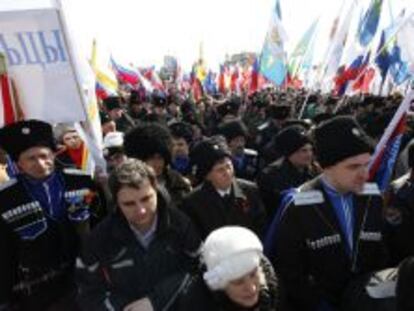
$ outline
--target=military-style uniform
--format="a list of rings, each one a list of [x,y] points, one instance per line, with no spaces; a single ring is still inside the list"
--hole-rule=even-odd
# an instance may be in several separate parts
[[[281,158],[264,168],[258,178],[257,183],[261,193],[263,201],[267,210],[268,217],[272,217],[279,206],[281,197],[281,192],[288,189],[299,186],[310,180],[316,176],[316,170],[307,169],[300,171],[285,158]]]
[[[286,286],[290,302],[294,310],[318,310],[325,302],[334,307],[339,307],[343,292],[353,277],[385,267],[387,253],[383,242],[382,199],[376,184],[366,184],[362,193],[358,195],[353,195],[354,226],[353,233],[353,246],[351,252],[347,247],[347,237],[343,231],[334,209],[320,178],[316,178],[302,186],[282,215],[276,235],[276,256],[274,262],[274,267],[279,273]]]
[[[99,211],[90,209],[97,204],[96,189],[90,177],[77,170],[68,169],[61,171],[56,171],[45,181],[33,181],[23,175],[19,175],[1,186],[0,193],[0,247],[1,251],[0,262],[0,306],[11,306],[19,310],[46,310],[70,293],[75,293],[75,286],[72,278],[75,258],[78,254],[79,248],[80,236],[88,231],[90,220],[94,213]],[[54,203],[47,206],[35,198],[33,191],[34,187],[43,187],[48,194],[45,200]]]

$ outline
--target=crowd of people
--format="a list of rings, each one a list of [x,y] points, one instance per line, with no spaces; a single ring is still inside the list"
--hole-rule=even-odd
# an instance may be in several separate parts
[[[52,125],[39,120],[20,121],[0,128],[1,163],[0,193],[0,311],[122,310],[127,311],[195,310],[215,311],[246,310],[265,311],[414,310],[414,258],[414,247],[411,241],[414,231],[414,148],[412,126],[409,114],[392,180],[384,194],[369,176],[368,169],[375,147],[402,100],[401,93],[385,97],[366,95],[338,98],[304,90],[280,89],[269,87],[251,94],[214,94],[197,101],[173,88],[164,93],[155,91],[151,94],[139,89],[108,97],[99,104],[103,138],[103,154],[107,164],[107,174],[88,175],[82,170],[87,146],[74,126],[65,124]]]

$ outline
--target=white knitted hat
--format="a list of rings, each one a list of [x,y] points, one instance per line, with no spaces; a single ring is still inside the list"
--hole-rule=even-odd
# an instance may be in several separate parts
[[[213,231],[207,238],[202,249],[202,258],[207,267],[207,272],[204,273],[204,279],[211,290],[217,290],[224,289],[230,281],[235,280],[250,272],[259,266],[263,248],[259,238],[250,230],[246,228],[234,226],[227,226]]]

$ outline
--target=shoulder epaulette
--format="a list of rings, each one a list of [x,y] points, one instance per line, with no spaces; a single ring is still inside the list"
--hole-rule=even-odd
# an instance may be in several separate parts
[[[13,179],[10,179],[1,184],[0,185],[0,191],[1,191],[17,183],[17,179],[15,178],[11,178]]]
[[[252,156],[256,157],[258,156],[258,152],[256,150],[252,149],[245,148],[244,150],[244,154],[248,156]]]
[[[266,122],[262,124],[257,127],[258,132],[259,131],[262,131],[268,127],[270,123],[268,122]]]
[[[360,195],[381,195],[381,193],[377,184],[375,183],[365,183],[362,192],[361,191]]]
[[[404,175],[395,180],[391,183],[391,187],[397,189],[401,188],[407,181],[410,177],[410,173],[408,173]]]
[[[63,172],[69,175],[73,175],[86,176],[90,176],[90,174],[88,174],[88,173],[81,170],[70,168],[67,168],[63,169]]]
[[[296,206],[305,205],[315,204],[319,204],[324,202],[324,198],[322,192],[318,190],[308,190],[310,191],[305,191],[296,193],[294,196],[294,203]]]

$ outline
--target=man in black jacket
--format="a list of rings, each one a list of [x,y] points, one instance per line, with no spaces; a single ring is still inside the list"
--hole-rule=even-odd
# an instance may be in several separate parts
[[[219,125],[217,129],[217,133],[225,137],[232,154],[232,159],[235,175],[239,178],[246,179],[252,181],[255,179],[258,170],[259,162],[258,154],[256,150],[245,148],[249,134],[246,125],[240,120],[235,120],[224,122]]]
[[[295,187],[297,187],[316,176],[317,169],[313,165],[313,145],[305,129],[301,126],[289,126],[278,133],[275,138],[275,148],[284,156],[265,167],[259,176],[257,181],[267,212],[268,217],[272,217],[279,206],[282,191]]]
[[[197,260],[196,256],[201,242],[190,221],[184,214],[172,207],[166,196],[158,191],[154,170],[140,160],[128,159],[114,170],[110,177],[109,183],[113,197],[117,204],[117,211],[99,224],[86,241],[84,250],[77,263],[80,287],[80,305],[85,310],[118,310],[135,311],[168,310],[186,284],[190,271]]]
[[[323,169],[321,176],[301,186],[277,215],[280,219],[276,232],[276,255],[274,264],[286,286],[290,302],[294,310],[339,310],[343,293],[354,277],[383,268],[386,262],[386,252],[383,239],[382,198],[376,184],[368,184],[368,166],[373,148],[369,139],[354,119],[349,117],[337,117],[320,125],[315,131],[315,145],[319,162]]]
[[[246,227],[254,231],[259,237],[263,236],[264,225],[265,221],[265,211],[256,185],[251,182],[241,179],[236,179],[234,175],[234,171],[231,159],[231,153],[224,138],[225,137],[217,136],[204,140],[195,146],[191,153],[191,161],[195,165],[197,178],[202,183],[183,200],[182,209],[192,220],[203,239],[212,231],[223,226],[230,225],[237,225]]]
[[[406,174],[392,182],[389,193],[389,203],[385,211],[387,223],[387,230],[391,252],[393,264],[397,264],[407,257],[414,256],[414,246],[410,238],[414,233],[414,165],[414,144],[411,144],[408,149],[408,159],[409,169]]]
[[[55,169],[53,153],[56,149],[51,126],[45,122],[34,120],[15,123],[0,129],[0,138],[1,146],[16,164],[20,173],[0,187],[0,310],[78,310],[73,301],[76,291],[73,272],[75,259],[78,254],[80,237],[87,233],[95,212],[100,212],[95,207],[100,207],[96,188],[90,177],[77,170],[67,169],[62,171]]]

